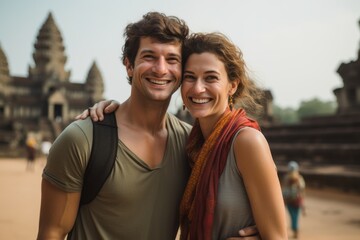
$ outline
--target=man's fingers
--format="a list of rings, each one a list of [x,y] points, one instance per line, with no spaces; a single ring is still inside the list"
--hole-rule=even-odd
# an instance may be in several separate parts
[[[119,107],[120,103],[115,100],[111,100],[109,104],[105,107],[104,111],[105,113],[109,113],[113,112]]]
[[[75,117],[75,119],[79,120],[79,119],[83,120],[90,116],[93,121],[102,121],[104,118],[104,112],[106,113],[110,113],[115,111],[120,105],[120,103],[114,100],[104,100],[97,103],[96,103],[91,107],[85,110],[80,114]]]
[[[240,236],[247,236],[256,235],[258,234],[258,230],[257,230],[256,226],[251,226],[247,227],[243,229],[240,230],[239,233]]]
[[[80,114],[75,117],[76,120],[84,120],[88,115],[89,117],[89,113],[87,108],[86,110],[85,110]]]
[[[91,112],[91,116],[94,121],[95,121],[95,117],[96,118],[101,121],[104,119],[104,113],[105,109],[111,102],[111,100],[105,100],[95,104],[92,109]]]
[[[227,238],[227,240],[261,240],[260,236],[251,236],[247,237],[235,237]]]
[[[261,240],[261,238],[258,232],[256,225],[252,226],[250,226],[239,230],[239,237],[235,237],[227,238],[227,240]]]

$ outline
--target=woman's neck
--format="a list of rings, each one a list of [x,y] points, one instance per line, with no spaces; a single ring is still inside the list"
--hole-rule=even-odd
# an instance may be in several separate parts
[[[214,129],[216,124],[226,112],[231,111],[227,108],[221,113],[198,119],[202,134],[203,134],[204,139],[207,139],[211,134]]]

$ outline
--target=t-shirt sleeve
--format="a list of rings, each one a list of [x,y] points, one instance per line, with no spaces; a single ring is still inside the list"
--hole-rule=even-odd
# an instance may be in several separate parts
[[[62,190],[68,192],[81,192],[83,181],[83,177],[90,154],[92,141],[92,125],[91,120],[87,119],[73,122],[67,127],[63,131],[54,142],[50,151],[47,162],[43,172],[43,178],[47,180]]]

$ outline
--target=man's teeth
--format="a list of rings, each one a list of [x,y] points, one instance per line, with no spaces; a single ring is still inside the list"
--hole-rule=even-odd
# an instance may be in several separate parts
[[[167,81],[155,80],[151,79],[150,82],[156,84],[160,85],[164,85],[168,82]]]
[[[206,103],[210,101],[209,99],[205,98],[206,99],[202,98],[192,98],[192,101],[195,103]]]

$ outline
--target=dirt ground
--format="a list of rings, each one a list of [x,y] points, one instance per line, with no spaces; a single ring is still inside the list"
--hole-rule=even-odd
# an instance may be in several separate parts
[[[40,191],[41,175],[44,164],[44,159],[38,159],[33,170],[26,170],[26,163],[25,159],[0,159],[0,239],[23,240],[32,239],[36,239],[40,202]],[[307,190],[306,207],[307,205],[307,215],[300,218],[300,235],[299,239],[304,240],[356,240],[360,239],[360,195],[346,194],[328,190]]]

